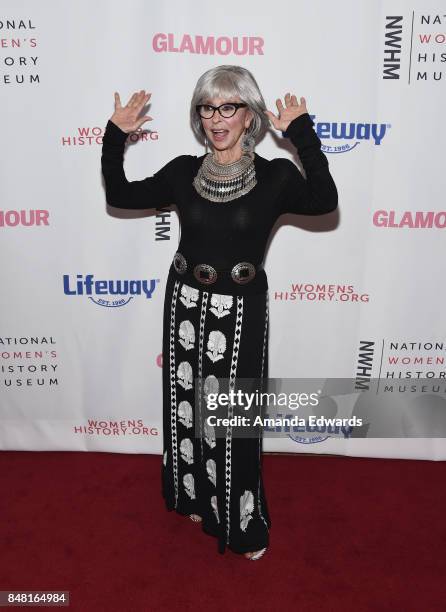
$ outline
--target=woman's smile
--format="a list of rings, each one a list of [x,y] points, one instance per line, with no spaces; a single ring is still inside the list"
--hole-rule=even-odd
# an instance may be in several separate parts
[[[214,129],[212,130],[211,130],[214,140],[218,141],[222,141],[226,138],[229,133],[229,130],[221,129]]]

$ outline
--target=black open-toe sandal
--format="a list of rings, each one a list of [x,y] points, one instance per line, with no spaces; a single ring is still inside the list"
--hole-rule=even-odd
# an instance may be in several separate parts
[[[268,548],[264,548],[256,552],[250,557],[245,557],[249,560],[253,560],[254,561],[260,559],[265,553],[267,549]]]
[[[192,514],[188,517],[194,522],[201,522],[202,520],[202,518],[198,515]]]

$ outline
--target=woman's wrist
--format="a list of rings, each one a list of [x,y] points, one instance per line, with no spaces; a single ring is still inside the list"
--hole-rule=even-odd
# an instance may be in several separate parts
[[[112,142],[117,144],[121,144],[127,140],[128,134],[116,125],[110,118],[108,121],[106,126],[103,140]]]
[[[292,133],[294,137],[294,135],[298,135],[301,131],[305,130],[309,126],[313,126],[314,124],[308,112],[306,112],[293,119],[289,124],[286,130],[282,132],[284,137],[289,137]]]

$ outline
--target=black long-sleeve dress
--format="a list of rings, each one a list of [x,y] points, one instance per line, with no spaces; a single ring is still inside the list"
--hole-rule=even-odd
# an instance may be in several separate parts
[[[306,112],[292,121],[283,135],[290,138],[297,150],[306,174],[306,180],[292,162],[284,158],[268,160],[255,153],[256,185],[250,192],[229,202],[217,203],[201,197],[192,183],[205,156],[181,155],[173,159],[152,176],[139,181],[127,181],[123,167],[124,148],[128,135],[109,120],[104,134],[101,160],[108,204],[117,208],[136,209],[152,208],[175,204],[179,214],[181,236],[178,250],[186,259],[188,269],[180,274],[172,263],[167,276],[163,320],[163,451],[161,482],[166,508],[185,515],[197,514],[202,517],[202,530],[218,539],[218,551],[224,553],[226,546],[239,553],[256,551],[268,546],[271,523],[266,501],[261,468],[262,436],[247,438],[234,437],[232,427],[228,426],[223,437],[204,421],[197,422],[203,408],[195,393],[196,384],[216,392],[220,379],[229,379],[229,389],[234,389],[238,378],[261,380],[268,377],[268,286],[266,272],[260,268],[253,279],[244,284],[235,283],[229,272],[236,263],[245,262],[261,265],[270,231],[280,215],[287,212],[309,215],[321,215],[337,208],[337,191],[310,116]],[[192,271],[196,263],[205,263],[223,271],[212,285],[205,285],[196,279]]]

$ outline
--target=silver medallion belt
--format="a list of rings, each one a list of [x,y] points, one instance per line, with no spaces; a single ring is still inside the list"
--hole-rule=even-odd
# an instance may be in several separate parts
[[[173,258],[173,265],[176,271],[180,274],[185,274],[187,270],[193,270],[193,274],[197,281],[203,284],[207,285],[215,283],[220,274],[224,274],[229,272],[232,279],[235,283],[242,284],[250,282],[255,276],[257,271],[263,268],[263,264],[255,265],[250,262],[244,261],[236,263],[231,269],[216,269],[209,264],[203,263],[188,263],[183,254],[177,251]]]

